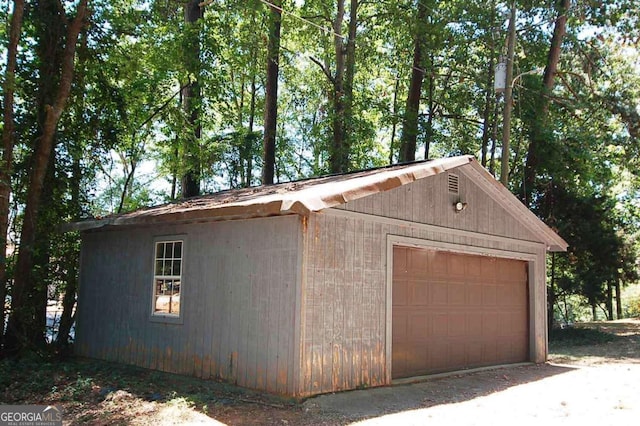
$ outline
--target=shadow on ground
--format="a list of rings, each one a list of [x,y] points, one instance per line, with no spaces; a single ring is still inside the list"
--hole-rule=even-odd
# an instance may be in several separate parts
[[[640,364],[640,321],[596,323],[592,326],[614,336],[592,336],[579,346],[572,341],[552,345],[551,361],[562,365],[550,364],[517,366],[431,379],[418,383],[323,395],[298,403],[218,382],[193,378],[101,361],[73,358],[60,362],[51,359],[29,358],[18,361],[0,360],[0,404],[32,404],[63,405],[66,423],[71,424],[199,424],[260,425],[342,425],[392,414],[434,407],[438,410],[449,409],[449,405],[470,401],[511,389],[519,393],[521,385],[533,384],[537,392],[548,393],[544,379],[554,380],[575,376],[566,372],[576,371],[574,367],[602,365],[607,368],[626,368],[630,364]]]
[[[308,410],[326,414],[340,415],[345,420],[355,421],[404,411],[462,402],[503,391],[509,388],[533,382],[574,370],[573,367],[545,364],[510,367],[425,380],[417,383],[323,395],[307,400],[304,404]]]

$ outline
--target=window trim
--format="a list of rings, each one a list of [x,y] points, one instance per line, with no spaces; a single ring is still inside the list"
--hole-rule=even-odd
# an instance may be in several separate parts
[[[185,280],[185,266],[187,239],[185,234],[179,234],[175,235],[167,235],[157,236],[153,238],[152,251],[150,304],[150,320],[156,322],[182,324],[184,315],[184,291],[183,284]],[[169,242],[182,242],[180,265],[180,309],[178,314],[161,313],[155,311],[156,297],[156,278],[162,275],[156,275],[156,252],[158,243],[167,243]]]

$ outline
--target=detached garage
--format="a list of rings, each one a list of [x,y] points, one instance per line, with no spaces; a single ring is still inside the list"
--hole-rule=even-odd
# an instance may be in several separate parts
[[[81,272],[77,318],[76,351],[82,355],[199,377],[225,380],[242,386],[297,397],[357,388],[392,384],[393,380],[478,367],[530,361],[545,362],[547,354],[545,266],[546,251],[566,251],[566,243],[526,208],[471,157],[465,156],[396,166],[263,187],[227,191],[116,216],[71,224],[82,233]]]

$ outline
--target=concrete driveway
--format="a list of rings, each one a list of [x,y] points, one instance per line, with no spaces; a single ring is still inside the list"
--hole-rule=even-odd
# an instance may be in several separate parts
[[[559,424],[592,425],[637,424],[640,414],[640,364],[605,363],[591,366],[562,365],[552,364],[519,366],[446,377],[413,384],[325,395],[308,400],[304,405],[308,414],[316,414],[323,424],[392,425],[540,425]]]

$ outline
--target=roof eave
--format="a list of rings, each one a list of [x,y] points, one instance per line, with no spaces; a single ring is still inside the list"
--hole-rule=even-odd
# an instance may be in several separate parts
[[[554,252],[565,252],[568,247],[568,243],[559,235],[539,218],[501,183],[494,178],[491,174],[474,159],[471,163],[474,170],[478,173],[483,176],[485,181],[489,184],[491,190],[495,191],[501,199],[504,207],[510,210],[514,216],[535,233],[541,236],[542,242],[546,245],[547,251]]]
[[[64,225],[62,231],[77,231],[82,232],[105,227],[144,225],[206,220],[213,221],[293,214],[306,216],[311,213],[336,206],[398,187],[475,161],[472,156],[463,156],[410,164],[391,172],[354,177],[338,184],[334,182],[325,182],[289,192],[270,194],[254,199],[226,204],[220,204],[207,207],[190,207],[181,208],[177,205],[174,211],[167,211],[167,205],[100,219],[91,219]]]

